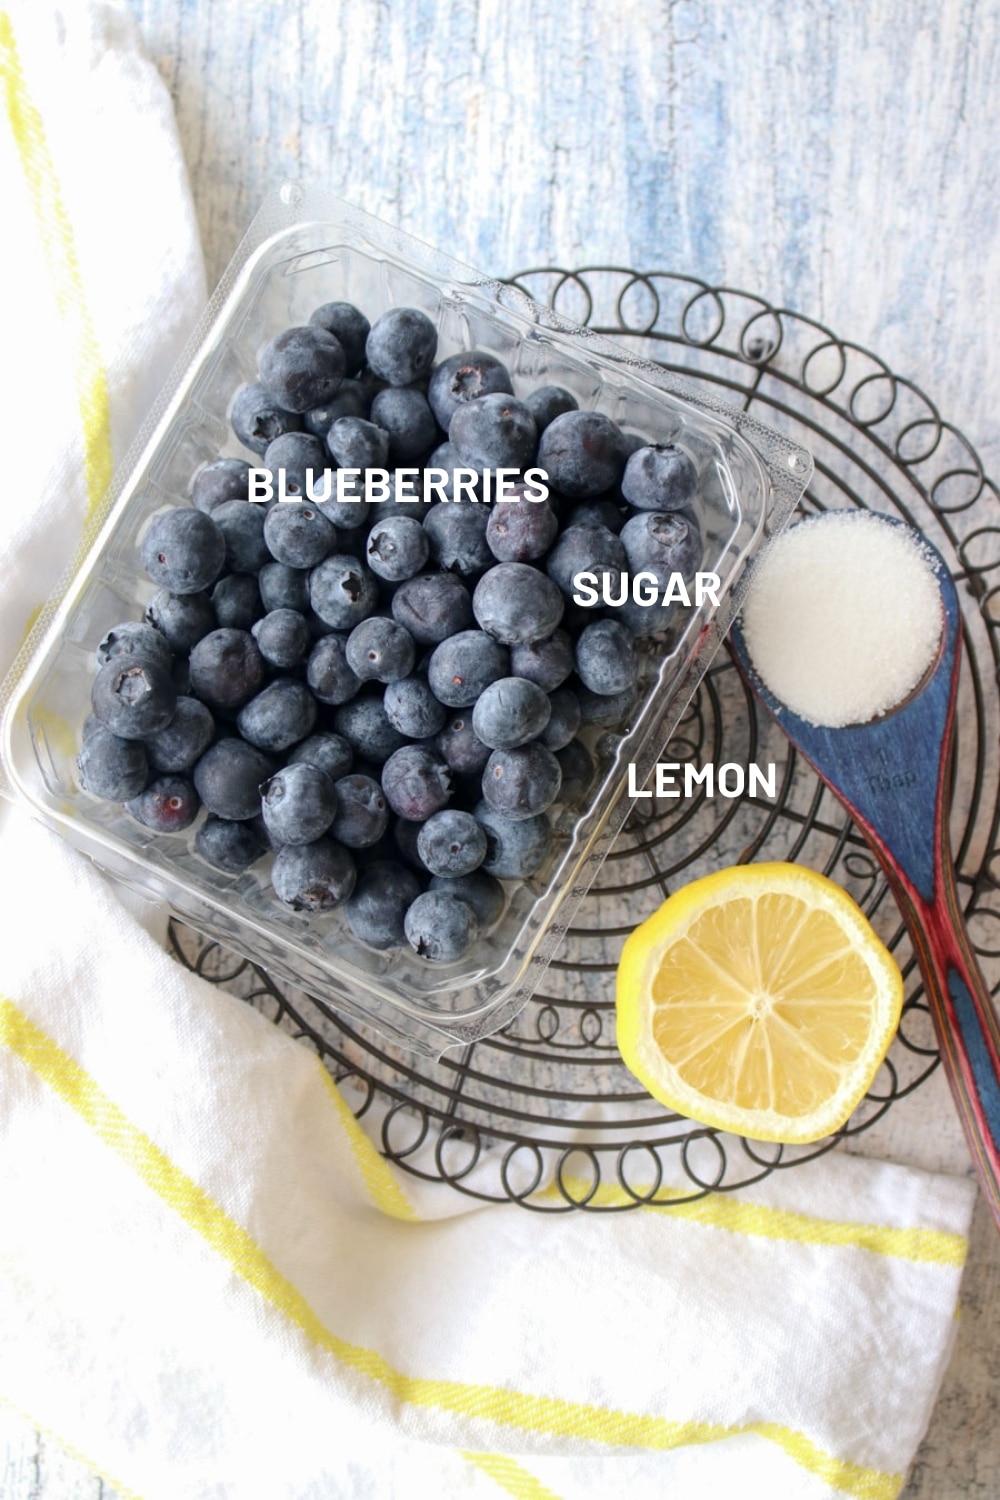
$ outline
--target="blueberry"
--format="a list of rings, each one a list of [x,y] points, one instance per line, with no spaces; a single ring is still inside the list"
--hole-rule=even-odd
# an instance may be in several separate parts
[[[334,713],[334,728],[351,746],[357,756],[381,766],[405,743],[405,738],[393,725],[386,714],[381,691],[368,686],[356,698],[339,706]]]
[[[526,744],[541,734],[550,719],[551,707],[548,695],[539,687],[526,679],[505,676],[486,687],[476,702],[473,712],[473,729],[481,741],[492,749],[509,749]]]
[[[200,856],[215,868],[229,874],[239,874],[254,864],[268,849],[268,842],[254,821],[233,821],[210,815],[196,832],[195,847]]]
[[[341,417],[356,417],[367,418],[371,402],[371,395],[359,380],[346,378],[333,397],[324,405],[307,411],[303,417],[304,427],[313,435],[325,441],[332,425]]]
[[[435,647],[428,665],[428,681],[432,692],[439,702],[449,707],[465,707],[473,704],[490,684],[509,674],[509,654],[505,648],[482,630],[468,630],[456,633]]]
[[[543,556],[549,550],[559,531],[559,523],[548,501],[528,501],[521,492],[517,499],[498,500],[490,510],[486,534],[488,545],[494,557],[501,562],[527,562]]]
[[[472,713],[453,715],[435,737],[435,748],[452,771],[459,775],[477,775],[483,770],[492,750],[482,742],[474,730]]]
[[[564,388],[556,385],[547,385],[538,388],[523,398],[536,423],[539,433],[543,432],[555,418],[578,408],[578,403],[574,395]]]
[[[446,707],[435,697],[427,681],[423,677],[411,676],[392,682],[386,687],[383,702],[385,712],[390,721],[401,734],[413,739],[424,739],[436,734],[443,728],[447,717]]]
[[[496,925],[502,915],[505,903],[503,887],[495,877],[478,868],[466,876],[454,877],[434,875],[430,882],[430,890],[439,890],[466,902],[475,913],[481,934]]]
[[[482,801],[474,809],[474,815],[483,827],[487,840],[487,854],[482,867],[483,871],[499,879],[526,879],[536,874],[546,859],[552,844],[552,830],[544,814],[516,821],[496,812]]]
[[[561,797],[566,804],[573,805],[580,801],[591,788],[596,774],[596,767],[590,752],[579,739],[575,739],[555,753],[562,774]]]
[[[142,739],[166,726],[174,714],[177,697],[177,692],[169,672],[156,659],[133,656],[123,656],[107,662],[98,672],[93,684],[91,698],[93,711],[105,729],[122,739]]]
[[[311,571],[309,581],[310,603],[319,618],[336,630],[350,630],[374,611],[378,600],[378,587],[374,576],[356,559],[346,554],[335,554],[328,557]]]
[[[226,501],[214,509],[212,519],[223,533],[226,566],[230,571],[256,574],[271,558],[264,537],[264,526],[268,511],[266,507],[246,501]]]
[[[702,540],[697,522],[690,513],[682,511],[642,511],[627,522],[620,535],[633,574],[643,571],[654,573],[661,593],[669,587],[670,573],[677,573],[687,580],[692,578],[702,559]]]
[[[212,605],[218,626],[250,630],[263,612],[263,608],[257,579],[253,574],[236,572],[224,575],[216,584],[211,593]]]
[[[327,558],[338,544],[337,534],[323,508],[312,502],[279,504],[268,510],[264,518],[263,535],[270,557],[288,567],[300,570],[311,569]]]
[[[343,300],[323,304],[315,309],[309,317],[309,324],[324,329],[338,340],[344,352],[345,370],[349,376],[357,374],[364,364],[366,342],[371,326],[369,321],[357,307]]]
[[[202,592],[216,580],[222,570],[226,555],[226,543],[216,521],[202,512],[189,507],[176,507],[154,516],[142,540],[141,551],[143,566],[152,581],[176,594],[185,595]]]
[[[309,762],[299,762],[284,766],[261,786],[261,810],[265,826],[275,846],[308,844],[321,837],[330,829],[337,811],[337,793],[335,784],[324,771]]]
[[[584,499],[600,495],[618,482],[625,468],[626,444],[619,427],[604,414],[592,411],[570,411],[554,418],[544,430],[538,444],[537,465],[546,472],[550,485],[569,497]]]
[[[447,876],[467,875],[479,867],[486,855],[486,836],[481,826],[469,812],[447,808],[432,815],[421,827],[417,841],[418,852],[425,865],[434,875]]]
[[[360,682],[347,663],[345,652],[346,639],[336,634],[330,634],[319,639],[312,648],[307,662],[306,679],[311,691],[320,702],[336,706],[347,702],[357,694],[360,688]]]
[[[169,773],[155,779],[138,795],[126,803],[127,809],[140,823],[160,834],[178,833],[189,827],[196,817],[200,806],[200,800],[191,780]]]
[[[323,475],[328,466],[328,455],[324,444],[320,439],[309,433],[298,432],[282,435],[269,445],[264,454],[264,465],[275,477],[280,470],[283,475],[284,491],[286,495],[308,497],[308,486],[319,486]]]
[[[146,622],[128,621],[115,626],[104,635],[97,649],[97,659],[100,666],[114,659],[129,656],[138,656],[157,661],[167,671],[173,665],[173,651],[165,636],[155,626]]]
[[[511,675],[528,679],[550,693],[557,688],[569,677],[574,665],[572,640],[565,630],[557,629],[552,635],[541,641],[513,645],[510,651],[510,667]]]
[[[460,579],[451,573],[438,574],[421,574],[403,582],[393,595],[391,609],[393,617],[407,628],[419,644],[437,644],[473,625],[472,602],[468,591]]]
[[[627,517],[627,512],[616,500],[605,497],[598,497],[594,499],[580,502],[574,506],[565,519],[563,525],[564,530],[579,526],[601,526],[616,535],[621,533]]]
[[[284,904],[297,911],[318,912],[334,909],[349,898],[355,886],[356,868],[348,851],[331,839],[321,838],[304,846],[288,845],[279,848],[271,872],[272,886],[277,896]]]
[[[190,655],[191,691],[210,707],[226,710],[237,709],[250,700],[261,687],[264,677],[264,663],[256,643],[249,632],[230,628],[220,628],[211,632],[196,644]]]
[[[373,325],[366,342],[366,357],[371,370],[391,386],[408,386],[424,378],[431,371],[437,346],[437,333],[433,323],[422,311],[407,306],[388,310]]]
[[[300,416],[284,408],[259,384],[251,384],[239,388],[233,402],[230,418],[234,433],[240,442],[257,454],[263,456],[270,443],[283,434],[300,430],[302,425]]]
[[[482,396],[458,406],[449,424],[448,436],[463,462],[480,469],[505,467],[520,470],[530,466],[535,457],[538,436],[536,424],[527,407],[513,396],[500,393]]]
[[[250,465],[242,459],[228,457],[219,459],[204,466],[195,477],[192,492],[192,503],[197,510],[211,514],[217,505],[232,499],[249,500],[249,481]]]
[[[640,510],[671,511],[681,509],[689,504],[697,490],[698,476],[694,462],[684,450],[672,444],[654,444],[639,449],[629,457],[621,482],[622,494],[628,502]]]
[[[473,597],[473,611],[481,627],[496,639],[508,645],[540,641],[551,635],[558,625],[564,610],[563,598],[556,584],[529,563],[501,563],[489,570],[477,583]]]
[[[347,663],[360,681],[377,681],[384,684],[397,682],[409,676],[413,669],[415,658],[415,643],[409,632],[395,620],[380,616],[371,616],[355,627],[348,638],[345,650]]]
[[[598,725],[604,727],[618,727],[630,716],[638,700],[638,690],[634,685],[614,694],[598,694],[583,686],[578,695],[581,712],[581,724],[586,725]]]
[[[413,464],[423,460],[439,441],[440,432],[434,414],[422,392],[415,388],[390,386],[375,397],[371,407],[371,420],[387,434],[389,460],[395,465]]]
[[[262,567],[258,575],[258,582],[265,613],[280,609],[288,609],[304,614],[309,608],[308,571],[271,560]]]
[[[442,361],[434,370],[428,386],[428,400],[437,422],[447,432],[452,417],[460,405],[488,394],[513,392],[510,374],[501,361],[487,351],[475,349],[456,354]]]
[[[171,772],[176,773],[190,770],[211,744],[215,734],[214,718],[208,708],[197,699],[189,696],[179,696],[176,701],[175,711],[169,723],[157,732],[144,738],[144,743],[150,767],[161,773]]]
[[[275,770],[273,760],[240,738],[226,737],[215,741],[194,766],[193,781],[201,800],[209,812],[227,820],[242,821],[260,814],[260,786]]]
[[[149,768],[145,746],[140,740],[127,740],[113,734],[97,722],[85,739],[77,762],[81,787],[101,799],[125,803],[143,791],[149,778]]]
[[[389,821],[389,807],[379,782],[368,775],[356,773],[343,776],[336,781],[337,806],[331,830],[334,837],[348,848],[368,848],[376,844],[386,831]]]
[[[411,821],[422,822],[445,806],[451,796],[451,772],[441,757],[420,745],[403,745],[388,757],[382,769],[382,786],[390,806],[400,817]]]
[[[414,577],[425,564],[429,555],[429,535],[416,517],[391,513],[375,523],[368,535],[366,545],[366,556],[369,567],[379,578],[393,583]]]
[[[638,669],[633,639],[630,633],[617,619],[600,619],[586,626],[577,639],[575,650],[576,670],[585,687],[602,696],[609,696],[619,694],[633,687],[637,681]]]
[[[358,940],[379,951],[402,946],[406,943],[404,920],[407,909],[421,892],[420,881],[412,871],[392,861],[380,860],[373,862],[360,872],[353,894],[345,903],[344,912],[352,932]]]
[[[259,367],[261,384],[282,407],[292,412],[300,413],[321,405],[334,395],[346,372],[346,359],[343,347],[338,339],[324,328],[315,326],[299,326],[285,329],[266,345],[260,356]]]
[[[288,755],[288,763],[308,762],[319,767],[335,782],[350,772],[354,758],[352,748],[342,736],[328,731],[321,731],[309,736],[294,746]]]
[[[495,562],[487,538],[487,528],[490,518],[490,509],[481,505],[447,503],[435,506],[428,511],[423,522],[432,559],[442,569],[465,576],[478,574]]]
[[[177,595],[164,588],[157,591],[147,608],[145,617],[163,636],[174,651],[187,652],[218,626],[209,594]]]
[[[308,622],[302,613],[289,609],[276,609],[254,622],[251,632],[266,663],[279,669],[290,670],[302,664],[310,651],[312,642]]]
[[[282,752],[312,733],[317,717],[317,702],[305,684],[293,678],[279,677],[267,685],[241,708],[237,720],[238,730],[245,740],[260,749],[274,753]]]
[[[558,798],[561,784],[561,770],[554,754],[537,741],[509,749],[494,750],[482,774],[482,798],[492,810],[518,822],[542,813]]]
[[[374,421],[355,416],[344,416],[334,421],[328,432],[326,441],[328,450],[338,467],[348,469],[386,468],[388,462],[390,442],[388,433]]]
[[[478,936],[478,923],[473,911],[465,902],[446,892],[430,890],[417,897],[407,911],[404,922],[406,937],[410,945],[418,955],[433,962],[445,963],[455,961],[464,954]]]
[[[571,597],[578,591],[577,576],[585,572],[594,574],[596,581],[591,580],[601,598],[605,586],[611,597],[617,597],[621,587],[622,573],[627,568],[627,556],[620,538],[602,525],[571,526],[563,531],[546,559],[546,571],[566,596]]]

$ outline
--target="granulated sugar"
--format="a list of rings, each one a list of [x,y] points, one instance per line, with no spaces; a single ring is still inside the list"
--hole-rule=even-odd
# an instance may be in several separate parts
[[[769,690],[792,711],[815,726],[840,727],[873,719],[896,705],[917,685],[936,653],[943,625],[942,605],[931,558],[914,533],[867,512],[832,512],[803,522],[781,535],[756,564],[742,619],[745,642],[755,667]]]

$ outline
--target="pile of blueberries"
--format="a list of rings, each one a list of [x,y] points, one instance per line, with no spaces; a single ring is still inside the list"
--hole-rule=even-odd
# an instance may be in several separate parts
[[[235,435],[263,469],[282,473],[287,500],[252,501],[249,462],[229,456],[207,464],[194,477],[192,503],[156,513],[141,539],[142,564],[158,588],[143,621],[124,621],[103,638],[78,767],[85,791],[122,804],[149,830],[174,835],[196,823],[196,852],[217,870],[238,875],[273,850],[270,878],[277,898],[294,911],[318,912],[341,906],[355,938],[379,951],[405,945],[436,963],[454,961],[503,914],[503,881],[529,878],[542,867],[553,841],[548,809],[578,801],[593,783],[597,768],[579,733],[586,725],[621,726],[638,699],[638,639],[663,631],[669,611],[659,601],[587,608],[573,602],[576,575],[586,570],[618,591],[623,577],[645,570],[666,591],[670,573],[691,577],[702,562],[702,540],[692,507],[698,480],[693,459],[676,444],[651,445],[552,385],[517,398],[503,362],[477,349],[436,361],[437,329],[423,311],[400,306],[370,323],[354,305],[334,301],[268,342],[259,359],[259,381],[237,391],[230,414]],[[308,480],[340,468],[390,470],[388,498],[307,499]],[[481,475],[514,470],[507,498],[485,504],[476,488]],[[517,479],[534,466],[547,476],[547,499]],[[418,480],[432,471],[437,482],[426,503]],[[417,484],[397,482],[406,465],[417,471]]]

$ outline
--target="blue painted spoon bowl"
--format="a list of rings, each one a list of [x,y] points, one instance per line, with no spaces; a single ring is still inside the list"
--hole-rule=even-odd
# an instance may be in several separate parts
[[[948,829],[950,772],[960,660],[961,620],[956,590],[943,559],[931,547],[945,622],[937,657],[916,689],[890,712],[868,722],[835,728],[816,726],[795,714],[769,691],[753,665],[739,620],[730,637],[736,661],[753,691],[796,748],[845,807],[879,861],[893,891],[914,948],[943,1063],[984,1193],[1000,1228],[1000,1027],[992,1000],[969,941],[958,900]]]

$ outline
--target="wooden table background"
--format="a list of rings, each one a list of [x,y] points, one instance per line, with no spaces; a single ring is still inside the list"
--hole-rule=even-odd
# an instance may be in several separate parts
[[[1000,346],[990,314],[1000,279],[1000,7],[977,0],[878,0],[851,6],[831,0],[477,0],[129,0],[151,55],[174,99],[201,227],[210,284],[215,283],[264,193],[287,177],[320,184],[484,270],[503,275],[531,265],[608,263],[674,270],[759,293],[877,351],[896,371],[915,380],[980,450],[989,473],[1000,474]],[[1000,1495],[1000,1242],[980,1202],[964,1284],[957,1344],[928,1435],[904,1493],[905,1500],[959,1500]],[[14,1415],[0,1411],[0,1495],[5,1500],[115,1500],[109,1487]],[[967,1172],[967,1158],[945,1086],[937,1076],[858,1143],[860,1150],[927,1167]]]

